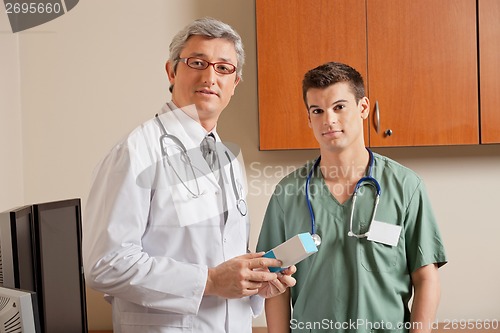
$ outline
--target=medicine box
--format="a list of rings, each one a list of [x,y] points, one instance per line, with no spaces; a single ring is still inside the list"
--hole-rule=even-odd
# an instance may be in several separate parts
[[[310,233],[301,233],[291,238],[264,254],[264,257],[281,260],[283,264],[281,267],[269,267],[270,272],[278,272],[283,270],[290,266],[299,262],[317,252],[318,250],[312,238]]]

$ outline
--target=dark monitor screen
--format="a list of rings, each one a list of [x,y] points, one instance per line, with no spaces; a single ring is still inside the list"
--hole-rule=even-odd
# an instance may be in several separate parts
[[[29,291],[35,291],[35,276],[33,260],[33,256],[34,250],[32,241],[33,237],[31,224],[32,222],[32,206],[24,206],[0,214],[0,250],[1,248],[0,284],[5,287],[10,288],[17,288]]]
[[[40,318],[42,326],[47,333],[87,332],[86,306],[81,247],[81,208],[79,199],[67,200],[33,205],[35,239],[36,263],[40,266],[36,268],[37,277],[36,281],[38,298],[42,305]]]
[[[16,276],[16,281],[19,281],[17,288],[30,291],[35,291],[35,284],[33,262],[33,248],[30,246],[32,234],[31,233],[31,213],[30,213],[19,218],[16,223],[16,231],[18,244],[17,248],[18,252],[18,263],[19,271],[18,269],[19,276]]]

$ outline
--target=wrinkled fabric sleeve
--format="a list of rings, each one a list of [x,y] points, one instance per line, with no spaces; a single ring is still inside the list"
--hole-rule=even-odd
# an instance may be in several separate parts
[[[406,249],[408,260],[408,268],[410,273],[423,266],[435,263],[440,267],[446,263],[447,259],[441,235],[424,184],[420,181],[417,185],[414,192],[411,197],[406,213],[405,233],[406,243]]]
[[[137,170],[143,166],[135,165],[141,146],[136,144],[130,145],[126,142],[116,146],[97,168],[86,206],[83,227],[83,245],[84,267],[86,280],[90,287],[110,295],[147,307],[183,314],[197,314],[203,296],[208,270],[207,266],[180,262],[167,257],[151,256],[143,251],[142,238],[148,227],[148,219],[152,189],[137,184]]]

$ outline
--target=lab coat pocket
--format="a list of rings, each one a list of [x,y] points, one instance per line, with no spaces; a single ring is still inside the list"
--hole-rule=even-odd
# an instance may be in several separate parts
[[[211,219],[219,217],[221,213],[220,187],[216,183],[209,180],[208,177],[201,177],[198,182],[201,193],[199,196],[192,196],[183,186],[173,186],[161,189],[155,191],[151,201],[150,215],[149,220],[154,222],[154,227],[184,227],[208,221]]]
[[[204,191],[201,195],[195,198],[191,196],[184,194],[180,191],[176,191],[172,190],[173,205],[179,226],[183,227],[199,223],[220,216],[222,213],[222,208],[219,203],[221,194],[220,187],[208,181],[208,176],[199,180],[200,185]],[[204,207],[201,210],[200,207]]]
[[[388,272],[392,271],[397,268],[398,260],[398,253],[397,246],[392,246],[371,241],[364,239],[360,241],[360,251],[361,262],[362,266],[368,271],[373,272]]]
[[[122,333],[176,333],[193,332],[193,317],[189,315],[171,314],[145,313],[132,313],[122,313],[119,325]]]

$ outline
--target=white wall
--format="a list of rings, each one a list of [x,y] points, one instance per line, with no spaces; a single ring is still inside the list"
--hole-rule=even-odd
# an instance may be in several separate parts
[[[316,150],[262,152],[258,150],[258,123],[255,18],[254,1],[246,0],[167,0],[134,1],[130,0],[83,0],[69,13],[51,22],[19,34],[19,55],[14,37],[7,33],[0,34],[1,79],[10,85],[0,91],[1,138],[2,160],[0,167],[0,179],[2,183],[0,206],[9,207],[18,203],[46,201],[79,196],[85,204],[93,167],[118,139],[141,122],[152,117],[169,97],[167,79],[163,69],[168,55],[168,45],[173,35],[192,19],[207,15],[216,17],[234,26],[243,37],[247,54],[247,63],[244,69],[244,81],[240,84],[230,105],[224,112],[218,128],[225,140],[238,143],[243,149],[250,186],[249,204],[252,216],[251,246],[255,246],[262,217],[274,184],[286,173],[316,155]],[[500,197],[497,190],[500,186],[500,145],[486,146],[379,149],[375,150],[396,159],[419,173],[425,180],[441,226],[450,261],[441,271],[443,286],[442,299],[438,319],[500,319],[500,286],[497,282],[500,271],[497,236],[500,232],[500,222],[495,209]],[[102,300],[101,294],[88,289],[88,316],[90,329],[106,329],[111,327],[109,305]],[[17,79],[18,58],[20,62],[21,98],[13,97],[10,90]],[[4,181],[9,192],[18,192],[14,197],[5,198]],[[5,165],[3,151],[16,166]],[[257,327],[265,324],[262,317],[255,320]],[[20,128],[21,116],[19,99],[22,103],[22,138]],[[4,105],[5,96],[15,106]],[[24,175],[10,176],[24,169]],[[14,89],[13,96],[19,95],[19,89]],[[5,126],[7,120],[16,126]],[[454,110],[447,110],[451,118]],[[11,117],[10,108],[16,110]],[[19,154],[24,149],[24,158]],[[26,185],[23,193],[23,178]]]
[[[24,204],[23,167],[22,158],[23,154],[22,147],[21,112],[21,101],[20,90],[18,36],[11,33],[9,22],[7,16],[0,12],[0,211],[4,211]]]

